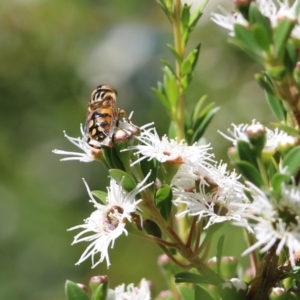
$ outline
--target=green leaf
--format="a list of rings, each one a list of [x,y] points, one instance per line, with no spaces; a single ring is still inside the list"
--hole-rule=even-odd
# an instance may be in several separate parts
[[[238,161],[240,162],[236,162],[235,165],[236,168],[244,177],[255,185],[259,187],[263,186],[264,184],[263,180],[260,174],[255,167],[251,164],[245,161]]]
[[[156,205],[164,219],[167,221],[168,221],[170,216],[172,205],[172,200],[173,196],[171,187],[169,185],[165,184],[158,189],[156,193],[155,200]]]
[[[179,293],[181,297],[181,299],[189,300],[193,300],[194,298],[194,289],[190,288],[192,287],[182,286],[183,285],[179,286],[178,287]]]
[[[279,20],[277,27],[274,28],[274,32],[273,39],[275,51],[275,59],[279,58],[283,55],[286,44],[295,25],[295,23],[291,20],[287,18],[282,18],[284,19]]]
[[[121,170],[117,169],[110,169],[109,172],[111,177],[119,184],[123,187],[123,189],[127,191],[127,192],[131,192],[136,186],[136,184],[133,178],[125,172]]]
[[[67,297],[68,300],[90,300],[90,299],[87,293],[75,283],[71,281],[67,280],[65,286],[65,293]]]
[[[220,267],[222,256],[223,249],[225,237],[225,235],[222,235],[219,239],[217,245],[217,252],[216,256],[217,262],[217,272],[220,276]]]
[[[168,113],[171,113],[171,109],[170,104],[167,98],[164,93],[155,88],[152,88],[152,90],[156,96],[161,102],[165,107]]]
[[[163,59],[159,60],[166,66],[167,66],[174,76],[176,77],[176,72],[175,71],[169,62]]]
[[[273,95],[265,90],[265,94],[267,99],[267,102],[272,112],[277,119],[277,120],[281,122],[285,121],[286,117],[286,112],[284,108],[283,104],[281,100],[277,98]]]
[[[255,152],[254,154],[254,152],[250,146],[248,142],[241,140],[240,139],[237,143],[237,148],[240,160],[242,161],[246,161],[253,165],[257,170],[258,168]]]
[[[96,197],[100,200],[101,204],[106,204],[107,194],[108,193],[103,191],[97,190],[93,191],[91,191],[92,195]]]
[[[107,146],[103,146],[103,144],[101,147],[103,155],[109,167],[110,168],[114,168],[115,166],[113,161],[111,151],[112,153],[112,148]]]
[[[160,227],[153,221],[149,219],[145,219],[143,222],[143,228],[147,233],[148,234],[154,236],[158,238],[160,238],[162,237],[162,233]]]
[[[201,97],[195,107],[192,114],[192,123],[195,123],[196,121],[199,117],[203,106],[208,97],[209,96],[205,95]]]
[[[269,45],[270,43],[271,45],[272,29],[271,25],[269,21],[260,11],[257,6],[254,2],[251,2],[249,9],[249,22],[253,25],[259,25],[266,31],[267,35],[266,39],[269,41]]]
[[[106,284],[100,284],[93,293],[92,296],[91,300],[103,300],[107,299],[108,286],[107,282]]]
[[[195,295],[194,300],[198,300],[202,299],[209,300],[213,300],[215,299],[211,297],[206,290],[197,285],[195,287]]]
[[[252,26],[251,30],[256,41],[262,50],[269,54],[270,54],[271,43],[272,43],[270,36],[267,30],[262,26],[258,24],[256,24]]]
[[[171,17],[171,13],[163,0],[158,0],[158,3],[168,18],[171,23],[172,18]]]
[[[184,2],[181,12],[181,19],[180,17],[181,24],[184,29],[188,29],[190,17],[190,6],[185,3]]]
[[[181,73],[184,75],[191,73],[194,69],[196,65],[200,51],[200,46],[202,45],[198,44],[196,48],[191,51],[181,65]]]
[[[202,137],[205,132],[206,129],[215,115],[219,109],[219,107],[214,107],[203,117],[200,118],[198,123],[197,121],[195,124],[197,123],[198,127],[194,129],[195,125],[194,124],[193,128],[195,131],[194,136],[193,134],[192,142],[196,142],[197,141]],[[214,105],[213,102],[212,104]]]
[[[281,189],[281,184],[286,181],[290,180],[290,176],[286,174],[276,173],[271,179],[271,185],[275,193],[279,193]]]
[[[204,9],[209,0],[202,0],[202,1],[199,6],[195,8],[190,17],[189,30],[191,32],[192,32],[201,16],[202,16],[203,12]]]
[[[264,63],[264,59],[262,56],[261,50],[259,45],[255,39],[253,35],[251,30],[242,25],[238,24],[235,24],[234,27],[235,33],[235,37],[230,40],[231,42],[235,44],[248,54],[250,56],[258,62],[262,64]]]
[[[156,180],[158,169],[158,167],[157,160],[155,159],[150,160],[144,159],[140,162],[141,169],[143,173],[144,177],[146,177],[151,171],[151,173],[147,180],[147,183],[153,182],[157,181]],[[147,189],[152,189],[153,192],[155,188],[154,184],[148,187],[150,188]]]
[[[169,44],[167,44],[167,46],[170,50],[174,56],[176,60],[179,64],[181,64],[183,60],[182,61],[182,57],[181,57],[173,46]]]
[[[212,283],[207,276],[203,276],[198,274],[187,272],[182,272],[175,275],[175,282],[178,283],[184,282],[191,283],[197,283],[208,284]]]
[[[273,95],[276,93],[275,88],[272,82],[272,81],[267,74],[255,74],[254,78],[265,91],[265,92],[269,93]]]
[[[294,137],[298,137],[300,136],[300,132],[296,129],[287,125],[279,123],[275,123],[276,127],[277,127],[281,130]]]
[[[295,146],[297,147],[292,148],[286,155],[283,160],[283,167],[287,167],[291,176],[295,174],[299,169],[300,165],[300,146]]]
[[[167,97],[170,103],[172,113],[175,109],[176,110],[178,98],[178,94],[176,78],[168,66],[165,66],[163,70],[164,74],[164,84],[165,94]]]

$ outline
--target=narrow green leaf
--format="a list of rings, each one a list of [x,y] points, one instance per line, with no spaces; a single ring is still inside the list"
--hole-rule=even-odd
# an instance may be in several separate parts
[[[295,146],[297,147],[292,148],[286,155],[283,160],[283,167],[287,167],[291,176],[296,174],[295,173],[299,170],[300,164],[300,146]]]
[[[164,83],[165,93],[170,103],[172,112],[177,107],[178,95],[177,85],[176,78],[172,72],[168,67],[169,66],[165,66],[163,70],[164,74]]]
[[[271,178],[271,185],[273,189],[274,192],[277,193],[281,190],[281,186],[283,182],[290,180],[290,176],[285,174],[277,173]]]
[[[205,7],[209,0],[202,0],[202,1],[199,6],[195,8],[190,17],[189,30],[191,32],[193,31],[198,21],[202,15]]]
[[[123,187],[123,189],[127,191],[127,192],[131,192],[136,186],[136,184],[133,178],[125,172],[121,170],[117,169],[110,169],[109,172],[111,177],[119,184]]]
[[[149,219],[145,219],[143,222],[143,228],[147,233],[148,234],[154,236],[158,238],[160,238],[162,237],[162,233],[160,227],[153,221]]]
[[[182,27],[186,30],[187,29],[188,29],[190,17],[190,6],[188,4],[184,3],[181,11],[181,15],[180,19]]]
[[[196,65],[200,51],[200,46],[202,45],[198,44],[196,48],[191,51],[181,65],[181,72],[184,76],[185,75],[192,72]]]
[[[111,168],[115,168],[115,167],[112,156],[112,148],[107,146],[101,146],[102,152],[105,159],[110,169]]]
[[[164,13],[165,13],[171,23],[171,13],[163,0],[157,0],[158,3],[162,9]]]
[[[172,194],[172,190],[170,186],[166,184],[164,184],[158,189],[156,193],[155,200],[156,205],[164,219],[167,221],[168,221],[170,216],[172,205],[172,200],[173,196]]]
[[[300,135],[300,134],[299,130],[296,129],[287,125],[279,123],[277,123],[273,124],[281,130],[294,137],[299,137]]]
[[[158,165],[156,160],[154,159],[150,160],[144,159],[140,162],[141,169],[143,173],[144,177],[146,177],[151,171],[151,173],[147,180],[147,183],[154,182],[156,181],[158,169]],[[148,189],[150,189],[154,192],[155,187],[153,183]]]
[[[182,272],[175,275],[175,282],[178,283],[184,282],[191,283],[198,283],[207,284],[211,283],[211,282],[207,276],[203,276],[198,274],[187,272]]]
[[[68,300],[90,300],[90,299],[87,293],[75,283],[71,281],[67,280],[65,286],[65,293],[67,297]]]
[[[217,263],[217,272],[220,276],[220,266],[222,257],[223,247],[224,245],[225,235],[222,235],[219,239],[217,245],[217,251],[216,255]]]
[[[215,299],[211,297],[206,290],[197,285],[195,287],[195,295],[194,300],[198,300],[202,299],[209,300],[213,300]]]
[[[193,142],[195,142],[199,140],[203,135],[204,134],[206,129],[215,115],[219,109],[219,107],[214,107],[216,108],[211,109],[204,117],[201,121],[201,122],[198,127],[195,131],[193,138]]]
[[[267,74],[262,74],[258,73],[260,74],[255,74],[254,78],[259,84],[266,92],[271,94],[274,95],[276,93],[274,85],[273,85],[271,80],[268,76]]]
[[[264,184],[263,180],[260,174],[255,167],[251,164],[245,161],[238,161],[240,162],[236,162],[235,165],[236,168],[244,177],[255,185],[259,187],[263,186]]]
[[[274,34],[273,39],[275,51],[275,59],[279,58],[283,55],[286,44],[288,39],[289,39],[291,32],[295,25],[295,22],[287,18],[281,18],[283,19],[279,20],[278,24],[274,29]]]
[[[235,24],[234,27],[235,34],[235,38],[233,38],[233,41],[241,48],[245,51],[252,57],[260,63],[263,63],[264,59],[261,52],[259,44],[258,44],[253,35],[251,30],[242,25],[238,24]]]
[[[205,95],[201,97],[197,103],[194,110],[193,111],[192,116],[191,120],[192,118],[192,123],[195,123],[196,121],[199,117],[203,106],[208,97],[209,96]]]
[[[107,299],[108,287],[108,283],[104,284],[100,284],[93,293],[92,296],[91,300],[105,300]]]
[[[155,88],[152,88],[152,90],[156,96],[161,102],[165,107],[168,113],[172,112],[171,111],[170,104],[167,98],[162,92]]]
[[[270,54],[271,45],[272,41],[268,32],[264,27],[259,24],[256,24],[252,26],[251,30],[256,41],[262,50],[269,54]]]
[[[267,35],[266,39],[268,40],[271,45],[272,29],[271,25],[268,19],[261,13],[256,4],[257,3],[251,2],[249,9],[249,20],[252,25],[260,25],[266,31]]]
[[[93,196],[97,197],[100,200],[101,204],[106,204],[107,194],[108,193],[103,191],[97,190],[91,192]]]
[[[257,170],[258,168],[258,167],[255,153],[250,146],[248,142],[241,140],[240,139],[237,143],[237,148],[240,160],[242,161],[246,161],[253,165]]]
[[[286,112],[284,108],[283,104],[281,100],[277,98],[273,95],[265,90],[265,94],[266,96],[267,102],[272,112],[277,119],[277,120],[281,122],[285,121],[286,117]]]
[[[176,77],[176,72],[175,71],[169,62],[163,59],[159,60],[166,66],[167,66],[174,76]]]
[[[177,62],[180,64],[182,63],[182,57],[179,55],[174,47],[175,46],[173,46],[169,44],[167,44],[167,46],[170,50],[174,56]]]

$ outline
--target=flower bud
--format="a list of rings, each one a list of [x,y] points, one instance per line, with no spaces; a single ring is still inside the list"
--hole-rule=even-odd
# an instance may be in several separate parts
[[[108,288],[108,277],[105,275],[97,275],[99,276],[94,276],[90,278],[89,285],[93,295],[97,294],[97,299],[101,299],[103,298],[105,299],[107,294]]]
[[[266,141],[266,132],[265,127],[261,124],[257,123],[259,124],[252,124],[248,126],[246,130],[246,134],[250,142],[253,147],[256,154],[259,155],[263,149]]]
[[[222,278],[231,278],[236,275],[236,271],[238,263],[237,259],[235,257],[231,256],[224,256],[221,258],[220,267],[220,274]],[[217,272],[217,261],[216,257],[212,257],[214,258],[209,259],[207,263],[210,268],[216,272]]]
[[[234,146],[232,147],[231,147],[228,149],[227,154],[232,163],[236,162],[240,160],[239,155],[237,149],[238,148]]]
[[[285,289],[281,287],[273,287],[273,289],[272,287],[270,291],[269,298],[271,300],[283,300],[287,299],[286,297],[287,295]]]

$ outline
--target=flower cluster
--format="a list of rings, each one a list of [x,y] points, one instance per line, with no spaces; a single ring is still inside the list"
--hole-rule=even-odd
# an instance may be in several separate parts
[[[299,26],[300,18],[297,13],[297,9],[298,1],[295,1],[291,6],[288,0],[274,2],[274,0],[256,0],[255,2],[260,12],[268,19],[270,23],[273,28],[277,27],[279,21],[285,18],[287,18],[297,23],[292,32],[291,37],[299,39],[300,37],[300,24]],[[228,30],[230,36],[234,36],[234,25],[238,24],[242,25],[246,27],[250,25],[244,17],[241,12],[237,11],[230,13],[222,7],[220,7],[222,14],[214,13],[211,14],[212,18],[212,21]]]

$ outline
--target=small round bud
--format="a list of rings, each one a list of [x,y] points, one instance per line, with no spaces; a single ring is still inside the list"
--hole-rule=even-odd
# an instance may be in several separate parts
[[[101,290],[101,294],[105,295],[107,294],[108,286],[108,277],[105,275],[97,275],[99,276],[94,276],[90,278],[89,285],[90,288],[93,294],[97,292],[98,294],[100,289]]]
[[[274,287],[272,288],[271,289],[269,295],[269,299],[272,300],[282,300],[286,299],[287,294],[286,293],[285,289],[281,287]]]
[[[236,147],[234,146],[232,147],[230,147],[227,152],[227,154],[232,163],[233,163],[240,160],[238,152]]]
[[[266,131],[265,127],[261,124],[257,123],[259,124],[253,124],[248,126],[246,130],[246,134],[250,142],[254,149],[256,154],[260,154],[264,147],[266,140]]]

